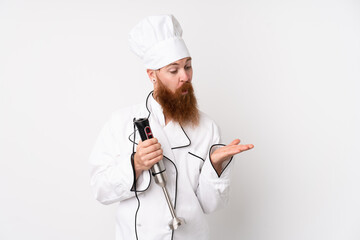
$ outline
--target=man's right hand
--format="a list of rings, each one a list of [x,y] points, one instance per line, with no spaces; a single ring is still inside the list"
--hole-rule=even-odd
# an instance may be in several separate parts
[[[160,144],[156,138],[152,138],[152,139],[145,140],[144,142],[140,141],[138,145],[137,144],[136,152],[134,156],[134,164],[136,175],[136,179],[139,177],[142,172],[149,169],[156,163],[160,161],[163,157],[163,152]]]

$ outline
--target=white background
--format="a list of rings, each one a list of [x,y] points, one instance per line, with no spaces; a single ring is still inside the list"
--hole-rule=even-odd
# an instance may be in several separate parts
[[[222,129],[224,143],[238,137],[245,143],[253,143],[256,148],[237,157],[234,170],[230,204],[226,209],[209,216],[213,239],[270,240],[360,240],[360,126],[359,88],[360,71],[360,2],[347,0],[307,0],[287,1],[283,0],[193,1],[86,0],[36,1],[0,0],[0,235],[1,240],[35,239],[40,240],[113,240],[115,233],[115,205],[105,206],[95,201],[89,186],[88,157],[101,127],[115,109],[143,101],[152,86],[141,62],[128,48],[127,33],[143,17],[156,14],[171,13],[178,19],[184,30],[183,36],[192,55],[194,72],[193,81],[201,109],[213,118]]]

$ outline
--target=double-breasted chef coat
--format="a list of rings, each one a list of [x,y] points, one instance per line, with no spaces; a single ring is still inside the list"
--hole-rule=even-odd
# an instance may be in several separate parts
[[[134,239],[145,240],[169,240],[173,239],[200,240],[209,239],[209,228],[204,214],[212,212],[226,204],[228,199],[230,170],[232,164],[230,159],[223,164],[223,171],[219,176],[211,164],[210,155],[215,148],[221,146],[219,129],[215,123],[200,111],[200,123],[197,127],[186,126],[182,127],[178,123],[170,122],[166,125],[161,106],[156,102],[150,92],[145,103],[114,111],[109,119],[102,128],[90,157],[91,173],[91,185],[97,200],[104,204],[118,203],[116,218],[116,240],[130,240]],[[164,157],[163,161],[166,168],[167,182],[166,186],[178,217],[184,218],[186,223],[174,231],[170,230],[169,223],[172,218],[161,187],[156,184],[149,171],[144,171],[136,181],[135,186],[131,157],[140,139],[138,132],[134,130],[133,119],[148,117],[153,134],[161,144]]]

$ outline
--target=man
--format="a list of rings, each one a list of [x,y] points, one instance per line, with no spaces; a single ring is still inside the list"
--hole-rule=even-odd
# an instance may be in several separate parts
[[[116,240],[138,239],[143,240],[175,239],[200,240],[209,238],[209,232],[204,213],[210,213],[224,206],[228,199],[229,177],[232,156],[246,150],[253,148],[253,144],[239,145],[240,140],[236,139],[226,147],[220,143],[220,133],[216,124],[197,108],[197,103],[191,83],[192,75],[191,57],[182,38],[182,30],[177,20],[171,15],[147,17],[132,29],[129,40],[132,49],[143,61],[155,90],[149,94],[144,103],[115,111],[102,129],[90,158],[90,163],[92,167],[91,182],[96,197],[102,204],[118,203],[116,230]],[[152,182],[149,169],[162,159],[166,169],[168,193],[177,215],[184,218],[187,222],[174,231],[169,228],[168,223],[172,218],[161,188]],[[148,118],[154,138],[141,142],[138,132],[134,126],[133,121],[140,118]]]

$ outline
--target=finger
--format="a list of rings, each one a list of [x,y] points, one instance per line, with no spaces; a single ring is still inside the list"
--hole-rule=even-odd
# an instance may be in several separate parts
[[[238,145],[240,143],[240,139],[236,139],[232,141],[229,145],[230,146],[234,145]]]
[[[162,149],[159,149],[155,151],[149,153],[144,156],[144,160],[146,160],[150,161],[155,158],[157,158],[157,157],[162,155],[163,152]]]
[[[152,148],[151,147],[154,146],[159,146],[154,148],[156,150],[160,147],[161,147],[160,143],[157,142],[157,140],[153,141],[154,140],[150,139],[145,141],[140,145],[139,143],[138,148],[140,149],[144,149],[146,153],[150,151],[151,151]],[[150,149],[146,150],[145,149],[149,148],[150,147]]]
[[[238,145],[240,146],[240,150],[242,151],[246,151],[252,149],[253,147],[253,145],[252,144],[249,144],[245,145]]]
[[[253,148],[253,145],[252,144],[249,144],[245,145],[238,145],[230,146],[225,149],[224,148],[224,152],[225,154],[231,156],[229,155],[234,155],[242,152],[245,151],[249,150]]]
[[[246,151],[251,149],[255,146],[251,144],[246,144],[248,145],[240,145],[239,150],[240,148],[240,152]]]
[[[150,160],[146,161],[143,162],[143,165],[146,170],[150,168],[155,164],[161,160],[163,159],[163,155],[162,154]]]
[[[152,152],[154,152],[160,149],[161,149],[161,145],[158,143],[151,145],[147,147],[145,147],[142,149],[142,153],[144,154],[148,154]]]
[[[150,161],[148,162],[152,164],[150,165],[153,165],[157,163],[161,160],[163,159],[163,155],[162,154],[158,156]]]
[[[143,158],[147,155],[160,149],[161,149],[161,145],[157,143],[157,144],[152,145],[148,147],[139,149],[139,152]]]
[[[245,151],[250,149],[254,147],[253,146],[252,144],[249,144],[245,145],[238,145],[233,147],[240,151]]]
[[[148,139],[144,141],[143,141],[141,145],[143,146],[141,147],[147,147],[154,144],[158,142],[159,141],[155,138],[150,138],[152,139]]]

